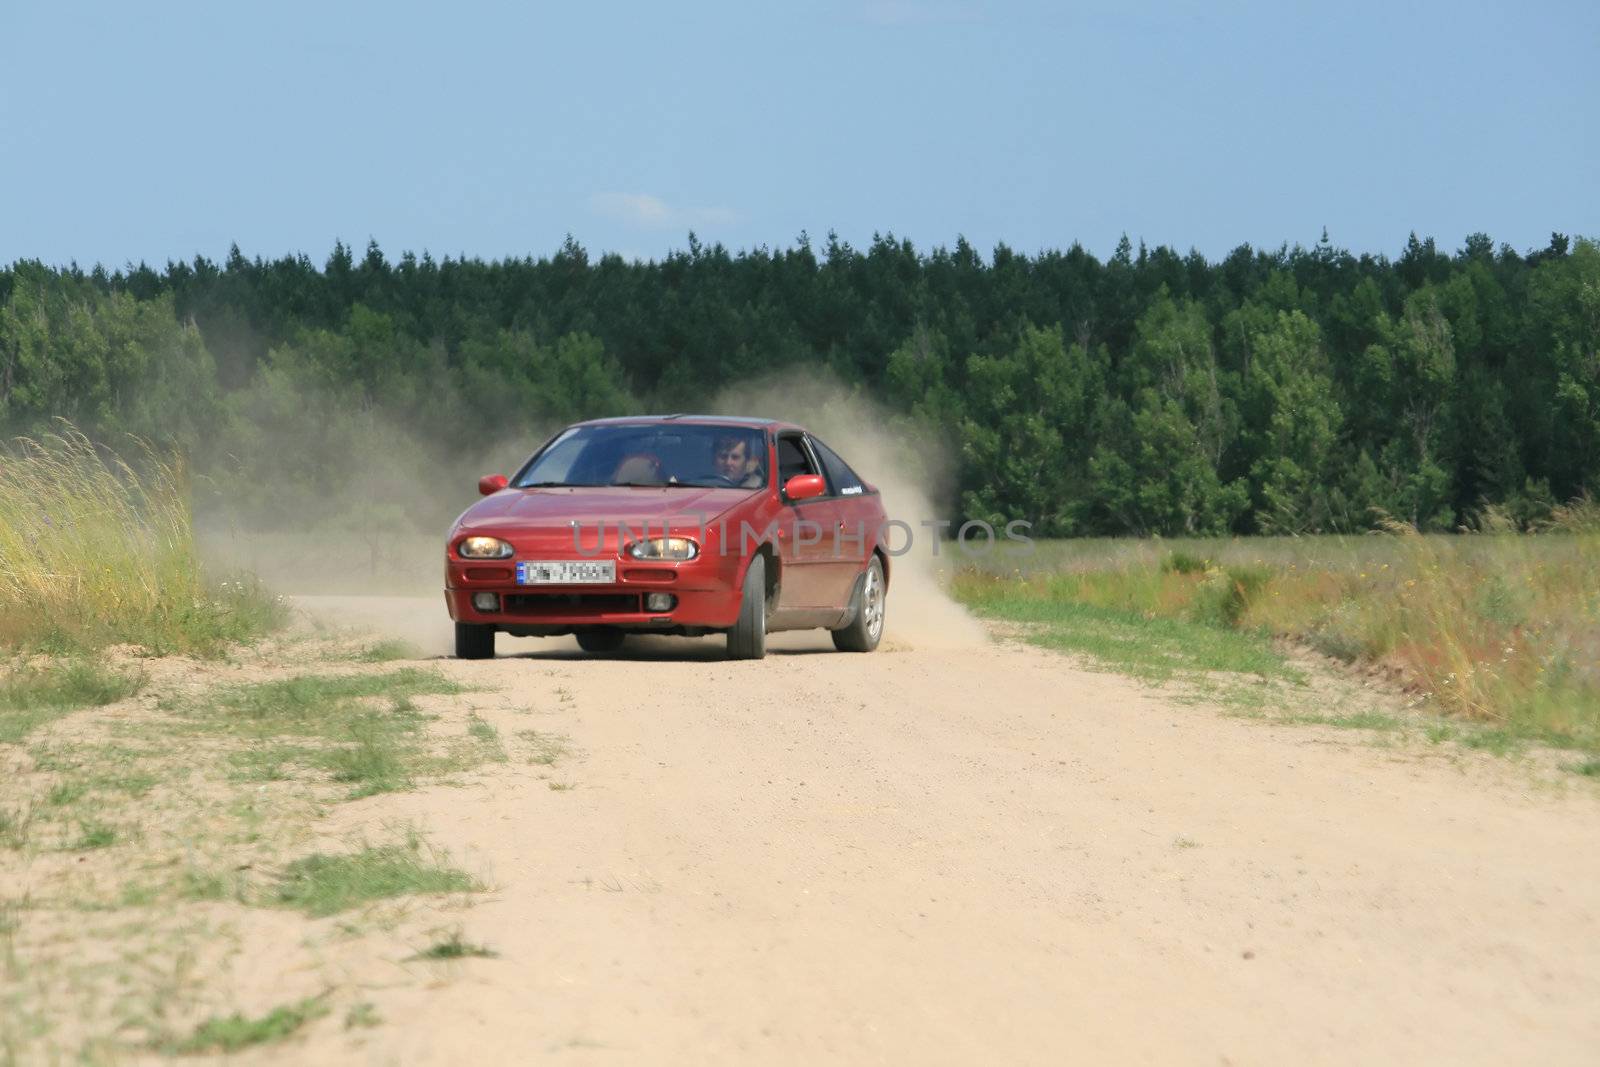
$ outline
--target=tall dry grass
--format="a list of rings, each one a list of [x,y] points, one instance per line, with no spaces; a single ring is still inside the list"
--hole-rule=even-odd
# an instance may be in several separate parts
[[[1003,556],[971,565],[955,579],[957,594],[978,602],[1002,589],[1007,596],[1090,604],[1148,618],[1179,618],[1291,640],[1351,663],[1377,664],[1392,669],[1439,712],[1489,725],[1506,736],[1600,752],[1600,506],[1585,499],[1558,510],[1541,533],[1520,533],[1488,517],[1478,532],[1423,536],[1398,523],[1379,535],[1362,537],[1250,538],[1228,540],[1045,542],[1031,556]]]
[[[285,607],[250,578],[209,582],[196,552],[184,465],[146,448],[132,463],[98,448],[76,429],[64,423],[57,433],[15,440],[0,456],[0,645],[77,652],[126,641],[153,651],[213,654],[230,643],[255,637],[282,623]]]

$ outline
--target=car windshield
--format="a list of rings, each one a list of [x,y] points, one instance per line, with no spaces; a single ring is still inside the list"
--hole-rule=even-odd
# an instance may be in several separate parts
[[[767,451],[763,432],[748,427],[680,424],[659,424],[574,426],[563,432],[536,455],[511,482],[514,487],[558,486],[579,487],[612,486],[759,488],[767,486]]]

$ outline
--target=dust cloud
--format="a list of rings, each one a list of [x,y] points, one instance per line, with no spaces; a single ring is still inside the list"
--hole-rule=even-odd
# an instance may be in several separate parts
[[[879,489],[888,517],[906,525],[888,532],[888,548],[905,552],[892,559],[884,642],[886,648],[969,648],[988,642],[984,628],[943,590],[942,579],[961,560],[954,542],[939,542],[930,523],[950,515],[948,496],[953,485],[952,455],[932,429],[892,415],[860,393],[847,388],[825,372],[812,369],[733,385],[718,394],[707,414],[770,417],[806,426],[843,457],[864,480]]]
[[[460,455],[428,438],[423,431],[366,413],[342,432],[310,445],[265,434],[249,458],[224,466],[227,472],[196,486],[195,533],[208,565],[224,571],[247,570],[281,593],[297,595],[439,596],[442,588],[444,538],[455,517],[478,499],[477,478],[488,473],[512,473],[557,427],[537,426]]]
[[[375,411],[343,412],[327,398],[304,392],[295,398],[299,407],[312,415],[287,422],[259,419],[236,433],[234,453],[211,460],[209,473],[194,485],[195,536],[207,569],[217,574],[248,573],[291,599],[308,626],[401,640],[431,656],[453,652],[451,624],[442,598],[445,536],[454,517],[478,499],[476,480],[486,473],[512,473],[559,425],[532,422],[513,433],[503,432],[466,453],[445,444],[442,435]]]
[[[430,655],[450,652],[450,626],[442,599],[444,537],[455,516],[477,499],[476,479],[483,474],[513,472],[559,425],[530,425],[465,455],[454,454],[419,429],[368,411],[310,443],[300,426],[258,431],[249,457],[233,465],[236,469],[196,487],[196,533],[208,566],[222,571],[248,571],[295,602],[319,626],[361,630],[407,641]],[[940,581],[961,559],[954,542],[939,540],[926,522],[949,514],[952,457],[936,433],[895,416],[818,370],[737,384],[719,392],[702,413],[774,417],[807,426],[837,450],[865,480],[879,489],[890,518],[905,523],[888,535],[893,557],[884,648],[968,648],[986,642],[985,630],[943,591]],[[528,646],[508,640],[502,651]]]

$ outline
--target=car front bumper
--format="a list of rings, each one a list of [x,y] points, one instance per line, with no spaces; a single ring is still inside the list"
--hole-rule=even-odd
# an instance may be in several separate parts
[[[519,585],[516,581],[516,560],[465,562],[452,557],[446,561],[445,598],[450,617],[457,622],[496,626],[503,629],[560,630],[592,626],[611,626],[642,630],[719,629],[731,627],[739,614],[741,569],[736,561],[705,558],[675,563],[618,560],[616,583],[573,585]],[[665,593],[677,598],[673,609],[663,612],[645,610],[645,597],[651,593]],[[496,593],[500,606],[499,611],[480,611],[473,603],[474,593]]]

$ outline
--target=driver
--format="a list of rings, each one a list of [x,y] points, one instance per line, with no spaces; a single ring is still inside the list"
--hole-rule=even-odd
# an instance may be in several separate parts
[[[713,467],[716,477],[730,486],[742,488],[758,488],[762,483],[759,458],[751,453],[749,437],[743,435],[724,435],[716,438],[713,443]]]

